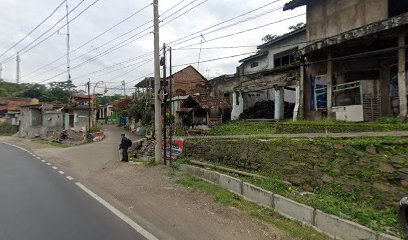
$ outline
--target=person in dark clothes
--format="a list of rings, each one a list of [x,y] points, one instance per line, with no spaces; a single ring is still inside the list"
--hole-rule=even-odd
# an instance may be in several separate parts
[[[121,134],[121,142],[118,148],[122,150],[122,161],[124,162],[128,162],[128,148],[130,148],[132,144],[131,140],[125,137],[125,134]]]

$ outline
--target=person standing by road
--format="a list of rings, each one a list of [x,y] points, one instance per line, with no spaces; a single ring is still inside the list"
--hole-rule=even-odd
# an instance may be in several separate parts
[[[130,139],[126,138],[125,134],[121,134],[121,142],[119,146],[119,150],[122,150],[122,160],[120,161],[127,162],[128,162],[128,147],[129,149],[132,145],[132,141]]]

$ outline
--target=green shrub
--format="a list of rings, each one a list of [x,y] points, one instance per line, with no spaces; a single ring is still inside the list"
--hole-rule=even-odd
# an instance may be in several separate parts
[[[9,136],[13,135],[19,131],[18,126],[14,126],[8,123],[0,123],[0,136]]]

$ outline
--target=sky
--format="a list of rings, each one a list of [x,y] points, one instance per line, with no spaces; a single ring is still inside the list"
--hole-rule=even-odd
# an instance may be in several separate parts
[[[165,43],[173,49],[172,53],[173,73],[177,72],[190,64],[200,71],[202,75],[209,79],[225,74],[235,74],[239,60],[257,52],[256,46],[262,44],[262,38],[267,34],[279,35],[289,32],[288,27],[305,21],[305,7],[283,12],[282,7],[288,0],[172,0],[159,0],[160,26],[160,47]],[[98,82],[95,92],[100,93],[107,87],[109,95],[123,92],[122,85],[123,80],[129,93],[134,85],[149,76],[153,76],[154,69],[153,62],[153,6],[151,0],[68,0],[70,37],[71,80],[81,90],[85,90],[85,83],[90,80],[94,87]],[[20,82],[47,84],[54,81],[67,81],[67,46],[66,7],[62,0],[0,0],[1,11],[0,18],[0,59],[2,65],[2,78],[11,82],[16,82],[16,53],[20,51]],[[52,16],[32,32],[32,30],[50,15]]]

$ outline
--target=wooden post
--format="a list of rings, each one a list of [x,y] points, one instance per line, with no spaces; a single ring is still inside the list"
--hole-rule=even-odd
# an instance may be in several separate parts
[[[327,118],[330,119],[331,119],[332,111],[332,103],[333,97],[332,93],[333,83],[333,68],[332,55],[329,51],[328,55],[327,70]]]
[[[398,53],[398,87],[399,97],[400,113],[400,117],[403,121],[407,119],[407,98],[406,77],[406,57],[405,38],[405,34],[401,34],[399,37],[398,44],[399,48]]]

